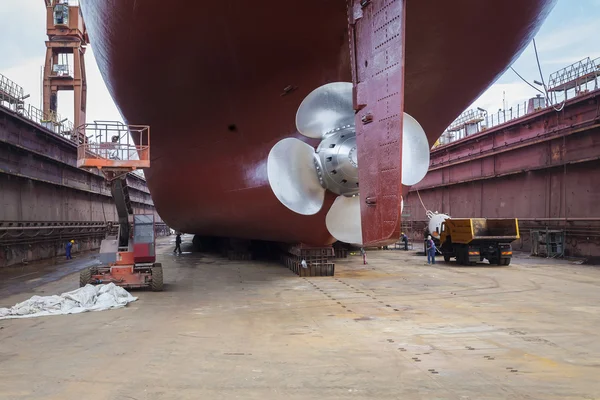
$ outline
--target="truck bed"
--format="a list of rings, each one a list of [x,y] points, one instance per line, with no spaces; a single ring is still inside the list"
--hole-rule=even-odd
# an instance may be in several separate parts
[[[485,241],[492,241],[502,243],[509,243],[519,238],[518,220],[514,218],[499,219],[473,218],[452,218],[445,221],[445,224],[451,228],[452,232],[452,242],[466,244]]]
[[[516,219],[495,219],[473,218],[472,220],[473,235],[473,239],[488,238],[488,239],[505,238],[511,238],[514,240],[519,238],[518,223]]]

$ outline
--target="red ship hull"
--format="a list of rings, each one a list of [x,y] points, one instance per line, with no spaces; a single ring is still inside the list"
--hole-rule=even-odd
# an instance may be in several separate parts
[[[334,242],[325,225],[325,216],[335,196],[328,192],[324,206],[316,215],[304,216],[287,209],[274,195],[267,178],[267,157],[274,144],[285,137],[296,137],[316,146],[318,142],[299,136],[295,126],[295,114],[303,98],[314,89],[329,82],[351,81],[346,2],[342,0],[313,0],[290,2],[268,0],[258,5],[247,2],[233,3],[170,1],[166,10],[164,2],[125,0],[110,3],[103,0],[81,0],[81,7],[98,64],[109,89],[127,123],[151,125],[152,139],[152,165],[146,175],[156,208],[165,222],[175,229],[194,234],[322,245]],[[406,8],[405,111],[419,121],[432,144],[450,122],[497,78],[529,41],[553,5],[555,0],[509,0],[498,2],[471,0],[443,1],[409,1]],[[294,90],[284,95],[284,88],[292,86]]]

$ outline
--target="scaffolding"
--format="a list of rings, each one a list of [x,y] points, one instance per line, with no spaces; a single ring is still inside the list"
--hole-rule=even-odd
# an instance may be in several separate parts
[[[412,211],[412,207],[404,202],[401,215],[401,232],[407,236],[408,240],[408,248],[411,249],[413,248],[413,240],[411,240],[413,233],[413,224]],[[401,240],[395,244],[395,248],[399,247],[404,249],[404,244]]]

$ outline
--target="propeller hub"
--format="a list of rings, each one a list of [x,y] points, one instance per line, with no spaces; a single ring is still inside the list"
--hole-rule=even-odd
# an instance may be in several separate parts
[[[315,165],[321,186],[339,195],[350,196],[359,193],[357,150],[355,125],[345,125],[326,134],[316,150],[315,159]]]
[[[297,138],[285,138],[276,143],[268,154],[267,169],[270,187],[280,203],[295,213],[305,215],[314,215],[319,212],[325,203],[325,194],[328,190],[338,195],[326,214],[326,227],[333,237],[342,242],[357,244],[362,244],[361,205],[359,191],[358,159],[355,120],[356,116],[353,106],[353,84],[346,82],[335,82],[318,87],[305,97],[300,105],[296,114],[296,127],[299,133],[307,138],[322,139],[317,149]],[[417,183],[426,175],[429,164],[429,147],[426,135],[419,123],[409,115],[403,113],[402,154],[396,155],[402,159],[401,184],[409,186]],[[401,214],[403,211],[403,202],[401,198]]]

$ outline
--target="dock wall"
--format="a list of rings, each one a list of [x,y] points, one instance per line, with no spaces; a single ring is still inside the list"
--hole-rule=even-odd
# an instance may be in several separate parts
[[[552,106],[507,123],[434,149],[431,154],[430,169],[423,181],[411,188],[406,202],[416,229],[412,233],[415,240],[422,240],[422,229],[427,218],[418,196],[418,192],[426,208],[456,217],[518,218],[522,239],[512,245],[518,249],[530,251],[530,230],[535,229],[554,229],[566,231],[566,255],[588,257],[600,257],[600,91],[596,90],[569,100],[560,112]]]
[[[101,240],[109,229],[113,229],[118,219],[109,189],[101,173],[82,170],[76,167],[76,144],[67,137],[57,134],[10,110],[0,106],[0,267],[7,266],[54,256],[64,255],[66,240],[75,240],[74,252],[98,248]],[[127,176],[130,196],[136,213],[154,213],[157,224],[157,234],[165,234],[169,231],[156,212],[145,179],[134,174]]]

